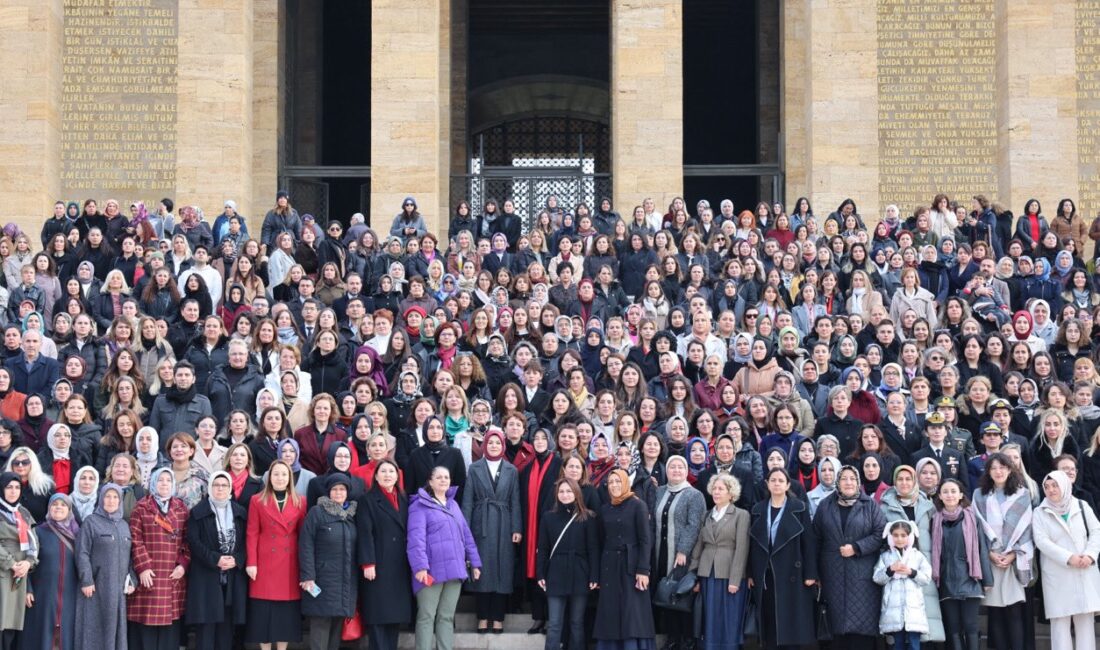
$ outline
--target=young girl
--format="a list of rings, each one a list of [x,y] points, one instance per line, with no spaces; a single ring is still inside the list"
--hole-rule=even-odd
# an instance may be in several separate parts
[[[918,533],[912,522],[899,520],[888,523],[882,537],[889,539],[887,547],[881,554],[872,577],[876,583],[883,586],[880,625],[881,633],[894,635],[894,650],[919,650],[921,635],[929,631],[922,588],[931,581],[931,566],[922,553],[916,549],[915,544]]]

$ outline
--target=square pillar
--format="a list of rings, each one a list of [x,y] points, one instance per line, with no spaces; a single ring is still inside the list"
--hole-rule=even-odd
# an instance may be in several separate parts
[[[52,214],[52,204],[57,200],[74,200],[80,202],[86,197],[60,197],[61,162],[61,125],[63,10],[62,0],[4,0],[0,5],[0,82],[0,203],[3,207],[3,221],[14,221],[36,241],[43,220]]]
[[[431,232],[445,237],[451,209],[449,205],[451,87],[450,0],[421,0],[411,3],[400,0],[374,0],[372,7],[371,98],[371,191],[370,224],[385,238],[405,196],[414,196]]]
[[[678,0],[611,0],[611,132],[613,199],[620,210],[628,210],[650,196],[661,210],[683,192],[683,143],[682,2]]]
[[[210,222],[219,214],[226,199],[237,200],[241,212],[250,219],[250,229],[259,228],[263,215],[274,201],[274,196],[265,204],[252,205],[253,119],[253,0],[223,0],[215,5],[201,0],[179,0],[178,34],[179,64],[178,72],[176,205],[198,205]]]
[[[998,92],[998,187],[986,190],[991,200],[1020,215],[1027,199],[1038,198],[1048,219],[1054,216],[1059,198],[1075,198],[1080,216],[1091,221],[1090,215],[1081,211],[1078,180],[1078,97],[1076,57],[1077,31],[1076,0],[996,0],[995,15],[997,28],[996,85]],[[1031,44],[1044,43],[1040,56]]]

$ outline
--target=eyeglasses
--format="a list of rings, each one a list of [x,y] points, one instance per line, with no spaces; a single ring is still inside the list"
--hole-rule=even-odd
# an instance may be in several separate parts
[[[756,319],[758,316],[758,314],[746,314],[745,317],[747,319]]]
[[[29,466],[32,462],[28,459],[22,459],[18,460],[13,460],[11,463],[13,467],[24,466]]]

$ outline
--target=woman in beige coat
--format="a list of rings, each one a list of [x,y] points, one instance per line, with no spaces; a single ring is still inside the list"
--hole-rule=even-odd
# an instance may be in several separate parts
[[[705,487],[716,504],[707,515],[692,552],[690,567],[698,577],[697,590],[701,592],[704,627],[703,637],[707,648],[739,647],[743,640],[742,626],[748,592],[746,571],[749,549],[750,514],[732,504],[740,497],[741,485],[733,475],[723,473],[712,476]]]
[[[769,341],[759,337],[753,340],[749,360],[736,374],[732,382],[737,388],[743,401],[754,395],[761,395],[770,398],[774,393],[774,380],[781,370],[775,358],[774,345]]]
[[[916,268],[905,268],[901,273],[901,287],[896,290],[891,300],[889,315],[891,320],[896,324],[901,322],[901,316],[909,309],[913,309],[919,318],[923,318],[930,323],[937,323],[937,314],[933,294],[920,286],[920,280]]]
[[[883,306],[883,297],[873,286],[871,280],[866,271],[857,268],[851,275],[849,296],[845,305],[847,314],[860,314],[866,318],[874,308]]]

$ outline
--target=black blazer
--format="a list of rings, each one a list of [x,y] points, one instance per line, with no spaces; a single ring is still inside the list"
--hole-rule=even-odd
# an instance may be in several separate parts
[[[942,454],[942,460],[939,461],[942,479],[957,479],[964,485],[964,494],[971,494],[967,465],[967,460],[962,453],[952,448],[946,442]],[[915,466],[918,461],[924,458],[937,459],[930,445],[926,444],[920,449],[911,455],[911,463]]]
[[[360,609],[365,625],[401,624],[412,621],[411,571],[407,557],[407,534],[408,498],[399,490],[397,495],[398,509],[394,509],[379,487],[374,487],[360,498],[356,519],[358,530],[358,563],[363,566],[373,565],[377,571],[375,581],[360,580]]]

